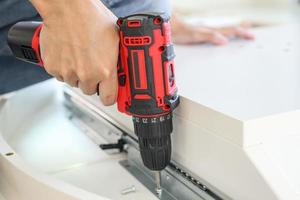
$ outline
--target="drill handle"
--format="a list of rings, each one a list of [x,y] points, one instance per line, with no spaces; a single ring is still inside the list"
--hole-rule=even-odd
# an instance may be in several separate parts
[[[13,53],[15,57],[26,62],[28,62],[42,66],[43,66],[43,64],[40,53],[39,44],[39,37],[42,26],[42,22],[37,22],[29,21],[27,22],[19,22],[12,26],[9,31],[8,34],[8,44]]]

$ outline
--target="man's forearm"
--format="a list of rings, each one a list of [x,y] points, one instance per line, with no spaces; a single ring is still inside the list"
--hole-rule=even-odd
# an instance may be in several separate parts
[[[63,13],[64,8],[67,2],[74,2],[71,0],[29,0],[36,9],[43,19],[46,18],[47,18],[52,15],[62,15]],[[76,0],[73,1],[76,2]]]

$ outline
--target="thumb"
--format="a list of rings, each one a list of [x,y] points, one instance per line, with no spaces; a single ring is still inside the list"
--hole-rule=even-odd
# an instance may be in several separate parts
[[[101,101],[106,106],[112,105],[116,102],[118,90],[118,84],[117,73],[113,73],[112,77],[110,77],[104,80],[99,83],[99,88],[98,88]]]

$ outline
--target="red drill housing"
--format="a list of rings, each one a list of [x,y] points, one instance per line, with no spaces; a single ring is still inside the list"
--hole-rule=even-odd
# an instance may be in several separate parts
[[[178,104],[177,86],[175,81],[174,56],[175,58],[171,37],[171,28],[169,18],[163,15],[157,14],[137,14],[121,18],[119,18],[117,23],[120,28],[120,59],[118,68],[119,82],[118,105],[119,111],[138,117],[148,117],[166,114],[174,109]]]
[[[120,29],[120,53],[118,71],[119,82],[118,103],[118,110],[133,116],[134,128],[139,140],[139,146],[144,164],[151,170],[161,170],[169,164],[171,157],[171,139],[170,135],[173,129],[172,122],[172,111],[179,105],[179,98],[177,94],[177,88],[175,80],[175,75],[174,60],[175,56],[171,36],[171,27],[168,15],[154,13],[148,14],[137,14],[121,18],[119,18],[117,23]]]

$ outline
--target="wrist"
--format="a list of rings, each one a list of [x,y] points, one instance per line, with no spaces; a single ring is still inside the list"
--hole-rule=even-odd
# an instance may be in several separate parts
[[[44,20],[45,20],[53,16],[59,16],[63,14],[62,8],[64,8],[64,6],[66,10],[65,4],[70,0],[29,0],[36,9],[42,18]]]

